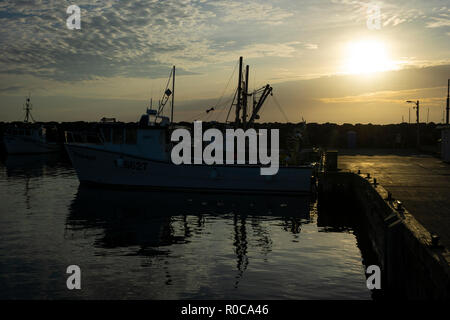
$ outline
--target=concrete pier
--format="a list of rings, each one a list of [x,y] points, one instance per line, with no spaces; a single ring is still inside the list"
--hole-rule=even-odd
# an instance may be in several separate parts
[[[432,233],[436,233],[440,238],[443,245],[450,249],[450,165],[437,158],[430,155],[419,154],[413,151],[403,151],[392,154],[392,151],[376,150],[358,150],[354,151],[340,150],[338,158],[338,168],[344,171],[358,172],[359,169],[363,174],[370,173],[371,177],[376,179],[384,188],[391,192],[393,197],[400,200],[403,204],[424,227]]]
[[[399,154],[393,155],[372,153],[343,155],[341,151],[338,160],[338,165],[341,170],[327,170],[319,175],[319,202],[331,203],[337,199],[346,198],[355,203],[358,216],[362,218],[360,228],[368,238],[371,247],[377,258],[376,262],[382,270],[382,283],[387,297],[417,299],[448,299],[450,295],[450,254],[446,245],[448,241],[449,204],[450,166],[433,157],[413,154]],[[442,238],[440,242],[434,233]],[[421,223],[420,217],[426,223]]]

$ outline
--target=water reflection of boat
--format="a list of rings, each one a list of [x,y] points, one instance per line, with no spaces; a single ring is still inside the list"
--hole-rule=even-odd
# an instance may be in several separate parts
[[[228,214],[270,216],[296,216],[305,219],[309,219],[309,210],[310,198],[294,196],[277,196],[221,194],[215,194],[191,192],[174,192],[152,191],[122,190],[106,189],[80,185],[76,197],[71,206],[71,212],[75,214],[81,213],[106,219],[115,213],[127,216],[136,214],[144,216],[170,216],[206,214],[213,215]]]
[[[66,237],[77,237],[77,233],[83,236],[90,230],[103,230],[100,234],[96,231],[95,245],[104,248],[133,248],[131,254],[147,256],[166,255],[170,253],[169,245],[186,243],[205,232],[205,220],[222,219],[231,225],[233,244],[236,256],[236,266],[238,274],[236,278],[236,286],[248,264],[247,250],[248,252],[247,228],[251,228],[252,236],[257,237],[260,249],[266,252],[271,251],[272,240],[269,232],[261,221],[265,219],[276,219],[280,221],[280,227],[289,232],[299,232],[300,224],[309,222],[310,202],[308,197],[269,196],[245,196],[171,192],[156,192],[113,190],[80,186],[76,196],[70,206],[70,213],[67,220]],[[135,252],[134,246],[139,247]]]
[[[7,180],[11,180],[20,181],[20,183],[24,188],[23,194],[24,196],[24,202],[29,210],[32,207],[31,194],[30,190],[33,189],[31,181],[36,178],[39,178],[45,176],[57,176],[65,166],[64,165],[64,161],[59,153],[48,153],[44,154],[13,155],[9,154],[5,158],[2,158],[0,162],[4,165]],[[72,169],[68,167],[69,163],[66,162],[66,168],[70,170]]]
[[[35,177],[42,176],[48,174],[53,170],[57,170],[58,165],[61,165],[62,159],[61,155],[57,153],[50,153],[48,154],[40,154],[18,155],[13,155],[9,154],[6,158],[2,159],[2,161],[5,165],[6,171],[8,177]]]

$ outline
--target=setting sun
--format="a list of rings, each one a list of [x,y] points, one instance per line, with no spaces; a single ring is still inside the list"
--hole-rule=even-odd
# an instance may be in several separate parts
[[[347,45],[345,53],[346,56],[344,66],[344,72],[352,74],[369,73],[384,71],[395,69],[395,63],[390,58],[384,44],[378,41],[360,41],[358,42],[352,42]]]

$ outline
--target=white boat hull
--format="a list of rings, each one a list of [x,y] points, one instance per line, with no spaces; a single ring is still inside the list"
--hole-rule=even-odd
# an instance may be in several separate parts
[[[66,149],[79,178],[80,182],[84,182],[121,187],[139,187],[160,189],[195,190],[241,192],[294,193],[309,193],[311,189],[311,178],[314,170],[313,166],[281,167],[276,175],[270,176],[260,175],[260,167],[254,166],[232,165],[177,165],[167,162],[125,155],[114,152],[98,149],[92,146],[77,144],[66,144]]]
[[[52,143],[39,141],[30,137],[18,136],[9,135],[5,135],[3,140],[4,140],[5,149],[8,154],[24,154],[45,153],[56,152],[60,150],[60,146],[56,143]]]

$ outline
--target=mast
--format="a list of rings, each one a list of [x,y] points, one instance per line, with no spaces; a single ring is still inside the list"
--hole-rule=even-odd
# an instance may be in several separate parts
[[[246,71],[244,87],[243,100],[243,107],[242,122],[245,128],[246,125],[247,119],[248,95],[248,88],[249,70],[249,65],[246,65]]]
[[[242,86],[242,67],[243,59],[242,55],[239,59],[239,66],[238,85],[237,99],[236,110],[235,124],[237,127],[240,123],[240,114],[241,106]]]
[[[27,123],[29,122],[30,118],[34,121],[33,116],[32,118],[31,112],[32,106],[30,102],[30,95],[26,98],[25,109],[25,117],[24,122]]]
[[[243,64],[243,57],[241,56],[239,60],[239,64],[238,87],[236,91],[232,102],[226,119],[228,120],[228,116],[234,104],[236,107],[235,121],[234,124],[237,129],[242,124],[243,128],[248,128],[256,119],[260,119],[258,114],[268,95],[272,95],[272,88],[269,84],[257,90],[253,90],[253,94],[249,94],[248,90],[249,88],[249,67],[250,66],[246,65],[246,70],[245,79],[243,82],[243,72],[242,68]],[[249,97],[253,97],[252,111],[251,111],[249,116],[249,120],[247,120],[249,106],[248,99]],[[256,94],[262,94],[257,101]],[[237,95],[237,101],[235,105],[234,102]],[[240,114],[242,108],[242,119]]]
[[[174,103],[175,85],[175,64],[173,67],[172,88],[172,92],[171,107],[171,123],[173,124]]]

